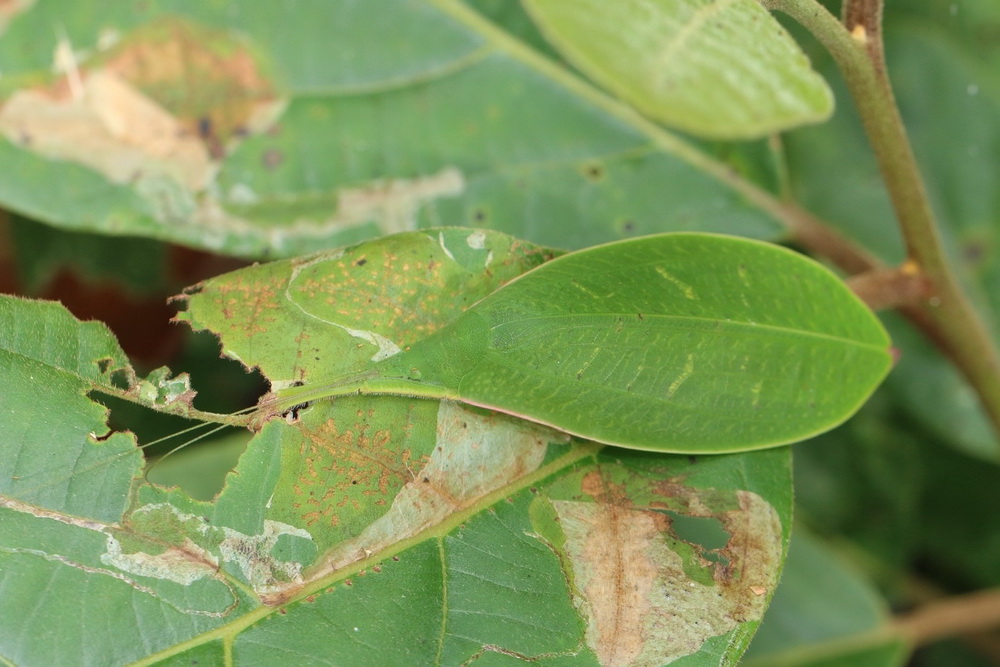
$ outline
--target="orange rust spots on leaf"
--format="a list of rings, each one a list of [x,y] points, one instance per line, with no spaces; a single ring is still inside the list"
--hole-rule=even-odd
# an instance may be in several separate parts
[[[383,498],[389,498],[411,478],[409,452],[394,453],[391,432],[385,429],[371,429],[370,425],[360,420],[353,424],[341,426],[329,419],[313,430],[303,429],[304,438],[298,453],[300,464],[297,483],[294,488],[302,512],[301,517],[307,526],[323,523],[335,527],[340,520],[339,513],[346,508],[357,510],[361,503],[374,503]]]

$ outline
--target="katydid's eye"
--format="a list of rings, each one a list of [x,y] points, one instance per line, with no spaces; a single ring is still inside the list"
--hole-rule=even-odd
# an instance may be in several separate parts
[[[412,380],[420,380],[422,376],[421,372],[418,368],[410,367],[408,374],[408,378]]]

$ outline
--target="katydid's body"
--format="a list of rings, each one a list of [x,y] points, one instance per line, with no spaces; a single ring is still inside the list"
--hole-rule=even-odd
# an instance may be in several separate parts
[[[565,255],[526,273],[477,303],[444,328],[363,372],[326,383],[283,390],[260,405],[259,413],[266,418],[301,403],[351,394],[390,394],[432,399],[448,399],[505,412],[589,439],[630,448],[660,451],[710,453],[758,449],[806,438],[844,421],[867,397],[890,367],[889,341],[879,322],[836,277],[806,258],[771,245],[704,234],[669,234],[615,243]]]

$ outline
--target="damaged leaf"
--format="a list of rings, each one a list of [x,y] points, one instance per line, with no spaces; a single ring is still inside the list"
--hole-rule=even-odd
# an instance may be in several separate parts
[[[70,43],[62,41],[56,45],[55,66],[63,74],[44,88],[19,88],[9,94],[0,109],[0,132],[11,142],[46,157],[83,164],[117,184],[133,184],[138,189],[160,188],[195,193],[208,188],[218,168],[218,162],[239,138],[269,126],[283,105],[252,56],[226,32],[212,31],[181,20],[164,20],[133,31],[125,37],[116,34],[106,37],[101,51],[80,63]]]
[[[7,582],[0,600],[0,653],[16,664],[61,664],[80,659],[120,664],[143,660],[272,661],[289,654],[346,664],[458,664],[498,655],[624,665],[658,664],[684,655],[711,665],[732,664],[749,641],[775,583],[788,539],[791,508],[789,456],[786,450],[703,458],[611,450],[517,418],[451,402],[389,396],[347,396],[299,410],[298,418],[269,421],[252,439],[218,496],[205,502],[143,480],[133,439],[127,434],[107,434],[106,411],[83,393],[89,390],[113,391],[101,378],[128,364],[102,327],[96,345],[77,335],[45,338],[18,326],[27,316],[11,318],[0,395],[4,419],[15,413],[36,437],[4,429],[4,462],[17,462],[0,481],[0,557]],[[553,252],[491,232],[449,229],[402,235],[304,259],[255,266],[199,284],[185,298],[184,320],[217,331],[228,354],[263,369],[275,382],[310,381],[377,363],[378,356],[438,332],[485,295],[552,258]],[[58,312],[68,331],[91,330],[52,305],[5,300],[27,309]],[[175,390],[165,372],[148,381],[161,399]],[[664,602],[667,594],[687,601],[681,609]],[[10,386],[37,381],[35,393]],[[59,626],[56,637],[35,630]],[[35,459],[38,469],[15,467]]]
[[[595,88],[585,92],[569,86],[570,70],[542,68],[535,53],[471,11],[465,3],[388,0],[381,4],[292,0],[275,6],[264,2],[234,10],[230,3],[123,3],[105,7],[83,2],[53,10],[52,2],[17,3],[0,49],[0,203],[38,220],[75,230],[140,235],[245,257],[287,257],[390,233],[447,225],[498,229],[550,245],[577,247],[668,229],[708,230],[774,238],[780,225],[744,195],[744,185],[725,175],[736,172],[765,187],[775,181],[775,170],[755,146],[727,164],[666,135],[654,136],[621,120],[630,111]],[[652,193],[649,182],[665,184]]]
[[[567,475],[545,496],[534,501],[549,506],[532,514],[550,519],[536,523],[536,530],[552,542],[569,570],[575,604],[587,620],[586,641],[603,665],[660,665],[694,653],[711,637],[724,635],[746,622],[760,620],[775,586],[782,559],[782,527],[776,511],[763,499],[750,491],[721,493],[713,489],[696,489],[618,464],[605,464]],[[716,521],[727,536],[723,546],[711,548],[681,539],[672,527],[672,516]]]

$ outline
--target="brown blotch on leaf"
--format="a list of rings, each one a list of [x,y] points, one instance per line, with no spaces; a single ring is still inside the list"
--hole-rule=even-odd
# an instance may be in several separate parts
[[[649,484],[639,505],[632,497],[637,481],[608,466],[589,470],[580,480],[580,500],[552,500],[566,540],[564,545],[576,587],[575,602],[587,621],[586,642],[604,665],[662,664],[696,652],[708,638],[725,634],[741,623],[760,619],[777,578],[782,552],[781,523],[772,507],[752,492],[691,488],[675,480],[657,480]],[[691,517],[715,518],[731,536],[724,548],[712,551],[693,543],[701,570],[711,578],[692,577],[682,555],[668,545],[680,539],[673,533],[671,517],[653,509],[647,491],[660,498],[655,503]]]
[[[231,31],[209,28],[177,17],[161,17],[126,34],[116,45],[84,61],[75,61],[73,45],[64,40],[56,48],[57,69],[63,74],[47,84],[13,91],[0,109],[0,133],[46,157],[73,161],[100,172],[113,183],[129,183],[148,178],[168,178],[195,192],[204,189],[214,177],[216,166],[232,143],[248,133],[266,129],[285,105],[248,43]]]
[[[246,40],[232,31],[207,27],[179,17],[163,17],[130,33],[116,46],[104,54],[104,66],[122,77],[172,113],[189,133],[202,139],[208,147],[216,144],[220,149],[233,138],[271,125],[275,109],[269,107],[279,98],[260,58],[252,50]]]

